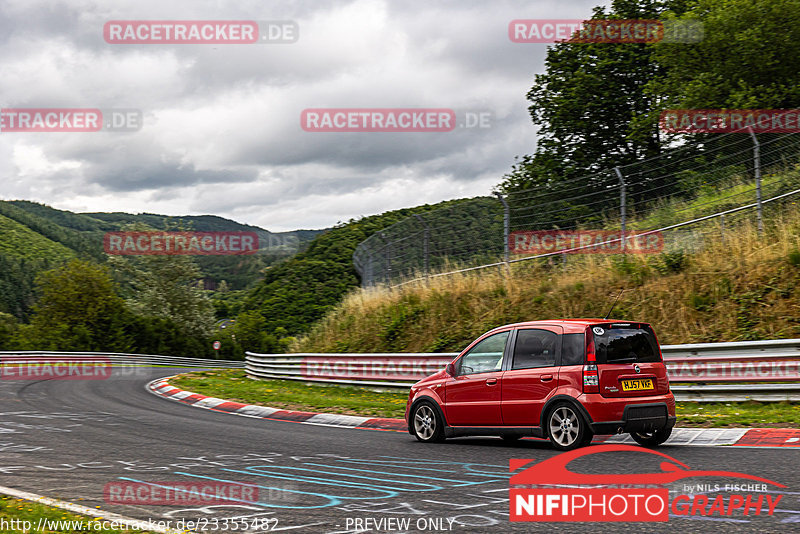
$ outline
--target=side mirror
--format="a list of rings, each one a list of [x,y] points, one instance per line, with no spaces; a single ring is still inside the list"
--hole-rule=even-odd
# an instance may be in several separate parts
[[[453,363],[448,363],[445,369],[446,374],[450,375],[451,376],[455,376],[455,367]]]

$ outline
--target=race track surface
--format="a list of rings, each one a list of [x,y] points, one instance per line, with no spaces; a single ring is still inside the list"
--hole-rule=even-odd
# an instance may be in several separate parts
[[[0,381],[0,480],[2,485],[146,520],[163,521],[202,520],[197,532],[273,531],[310,533],[383,532],[527,532],[544,529],[560,532],[800,532],[800,450],[734,447],[663,447],[659,450],[695,469],[738,471],[786,484],[786,489],[769,487],[770,496],[784,495],[773,516],[689,517],[671,516],[668,523],[509,523],[509,459],[540,461],[558,455],[548,444],[528,440],[509,444],[494,438],[461,438],[441,444],[420,444],[408,433],[331,427],[248,418],[189,407],[154,396],[144,389],[148,381],[182,371],[168,368],[142,368],[101,380]],[[106,484],[124,482],[225,481],[258,485],[258,499],[247,503],[201,506],[136,504],[109,504],[103,499]],[[636,473],[661,472],[655,456],[637,452],[600,454],[578,460],[569,468],[582,473]],[[748,482],[740,479],[699,477],[670,484],[673,494],[688,493],[688,485]],[[239,517],[264,528],[234,528],[230,519]]]

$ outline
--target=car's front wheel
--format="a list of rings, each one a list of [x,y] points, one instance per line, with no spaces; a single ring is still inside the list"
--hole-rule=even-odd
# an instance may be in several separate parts
[[[439,442],[444,441],[444,424],[438,412],[431,403],[425,401],[419,403],[414,409],[412,415],[412,426],[415,437],[422,442]]]
[[[672,431],[672,427],[664,427],[651,432],[631,432],[631,437],[639,444],[645,447],[656,447],[664,443],[670,436]]]
[[[549,413],[547,419],[547,429],[549,438],[554,447],[561,450],[571,450],[586,444],[591,441],[592,433],[584,419],[572,405],[567,403],[560,403],[553,408]]]

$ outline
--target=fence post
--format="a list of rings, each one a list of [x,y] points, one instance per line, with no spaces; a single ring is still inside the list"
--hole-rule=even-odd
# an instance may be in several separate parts
[[[757,220],[758,229],[759,233],[763,233],[763,218],[762,205],[761,182],[760,148],[760,144],[754,132],[751,127],[746,128],[749,132],[754,144],[754,170],[756,185]]]
[[[384,258],[385,262],[384,279],[386,284],[389,289],[391,289],[391,273],[392,269],[391,260],[392,262],[391,253],[391,243],[387,240],[383,231],[380,231],[379,234],[385,244],[384,247]]]
[[[720,216],[721,220],[721,240],[723,244],[725,240],[725,215],[723,214]]]
[[[614,168],[620,183],[620,204],[621,226],[621,250],[624,255],[626,251],[626,186],[624,178],[619,166]]]
[[[368,277],[369,287],[373,287],[375,285],[374,272],[374,256],[371,251],[369,255],[368,266]]]
[[[420,214],[414,214],[415,216],[424,227],[424,231],[423,252],[424,256],[423,260],[426,285],[429,285],[429,250],[430,230],[428,224]]]
[[[503,205],[504,213],[504,261],[507,273],[510,273],[509,254],[509,245],[510,209],[507,200],[500,192],[496,192],[494,193]]]
[[[372,273],[372,251],[367,253],[367,258],[364,264],[364,276],[361,281],[361,285],[365,288],[372,287],[372,279],[371,281]]]

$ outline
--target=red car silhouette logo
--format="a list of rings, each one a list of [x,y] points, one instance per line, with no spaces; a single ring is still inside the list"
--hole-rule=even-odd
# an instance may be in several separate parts
[[[730,471],[702,470],[692,470],[685,464],[661,452],[628,445],[600,445],[585,449],[576,449],[536,463],[523,471],[511,476],[510,485],[596,485],[619,484],[637,485],[668,484],[681,479],[704,476],[740,478],[767,483],[782,488],[787,486],[768,479],[748,474]],[[605,452],[632,452],[656,455],[667,459],[660,464],[661,472],[629,474],[590,474],[576,473],[567,469],[567,464],[578,458]],[[509,470],[513,471],[536,460],[526,459],[511,459]]]

